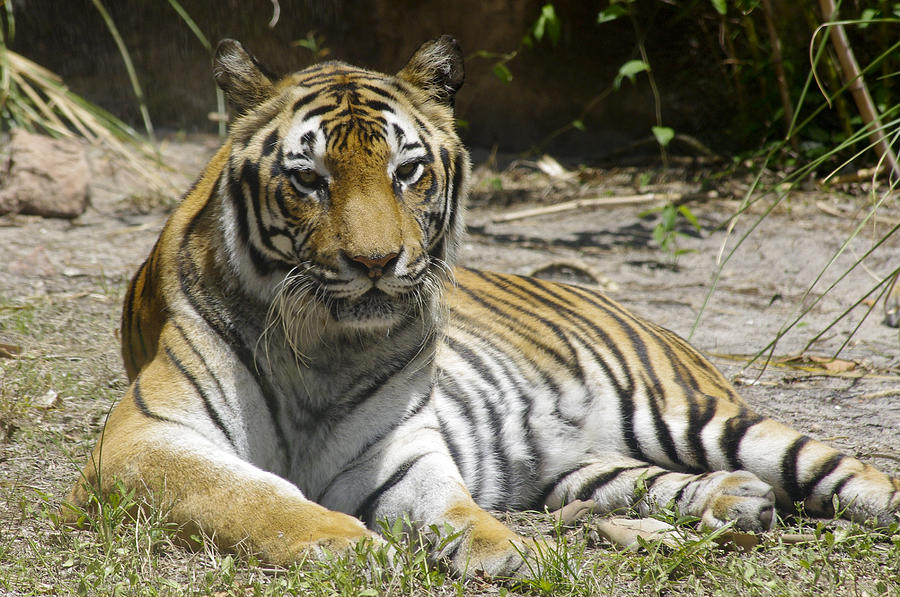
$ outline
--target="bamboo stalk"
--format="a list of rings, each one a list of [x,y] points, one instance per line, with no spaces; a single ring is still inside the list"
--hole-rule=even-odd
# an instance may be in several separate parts
[[[842,25],[835,22],[837,10],[833,0],[820,0],[820,7],[822,11],[825,23],[829,30],[831,41],[839,60],[844,81],[850,90],[855,103],[864,123],[870,131],[869,135],[880,158],[887,162],[896,177],[900,178],[900,166],[884,132],[878,113],[851,48],[845,31]]]
[[[784,69],[781,42],[776,27],[770,0],[762,0],[763,10],[769,38],[771,44],[772,60],[782,104],[787,137],[793,149],[797,150],[799,146],[797,139],[792,130],[794,115],[786,74]]]

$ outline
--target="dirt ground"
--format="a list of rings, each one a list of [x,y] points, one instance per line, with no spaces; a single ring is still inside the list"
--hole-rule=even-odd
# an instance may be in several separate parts
[[[803,366],[773,363],[760,376],[757,368],[742,370],[749,357],[764,348],[802,307],[819,300],[774,350],[775,357],[798,356],[807,342],[900,262],[900,237],[896,235],[822,298],[823,291],[900,219],[900,205],[878,211],[878,222],[863,228],[809,295],[805,290],[854,230],[869,198],[860,184],[841,191],[819,191],[813,183],[769,214],[728,263],[691,340],[734,380],[753,407],[896,475],[900,474],[900,346],[897,331],[882,324],[881,305],[856,329],[868,306],[864,304],[827,332],[807,353],[829,357],[852,334],[840,356],[849,370],[835,373],[807,361]],[[0,343],[18,347],[18,359],[0,365],[0,395],[16,397],[0,411],[0,489],[26,485],[61,500],[101,428],[104,414],[125,387],[117,340],[118,317],[125,284],[150,249],[175,198],[152,193],[143,182],[92,149],[92,207],[74,222],[20,216],[0,218]],[[465,265],[529,274],[549,265],[549,275],[595,283],[633,310],[687,337],[710,289],[723,245],[726,254],[763,211],[759,207],[741,217],[730,235],[722,225],[738,208],[747,184],[744,178],[705,179],[688,164],[664,172],[632,168],[587,170],[552,178],[526,162],[499,170],[478,166],[469,218],[470,235],[461,260]],[[677,248],[689,250],[676,259],[652,241],[656,218],[639,216],[648,205],[583,209],[498,223],[495,219],[511,212],[573,199],[630,195],[649,192],[694,193],[702,189],[710,198],[688,204],[703,228],[698,234],[685,224]],[[205,138],[168,142],[163,150],[175,170],[162,173],[174,188],[186,189],[218,142]]]

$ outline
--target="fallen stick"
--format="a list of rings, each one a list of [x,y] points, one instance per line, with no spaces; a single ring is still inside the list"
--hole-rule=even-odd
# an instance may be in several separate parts
[[[492,218],[492,223],[501,223],[538,216],[581,209],[588,209],[602,207],[615,207],[638,204],[674,202],[683,198],[683,194],[677,193],[647,193],[647,194],[597,198],[585,198],[568,201],[552,205],[506,213]]]

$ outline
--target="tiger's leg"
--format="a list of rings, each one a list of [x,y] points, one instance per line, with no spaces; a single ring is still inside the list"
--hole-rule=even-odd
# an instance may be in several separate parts
[[[622,509],[635,508],[643,515],[649,515],[673,503],[681,513],[699,517],[706,527],[717,528],[733,520],[737,527],[749,531],[764,531],[770,528],[774,520],[775,496],[771,487],[747,471],[721,471],[693,474],[669,471],[658,466],[616,454],[601,454],[584,464],[559,476],[551,485],[543,504],[553,510],[575,500],[593,500],[598,511],[607,513]]]
[[[881,525],[894,521],[900,508],[900,482],[864,463],[845,455],[786,426],[756,414],[739,404],[709,396],[693,395],[687,402],[675,401],[657,417],[652,434],[632,428],[633,444],[622,450],[647,454],[665,454],[656,465],[615,454],[603,454],[595,460],[580,463],[549,486],[548,505],[554,507],[565,500],[593,498],[608,510],[637,504],[641,509],[664,505],[671,500],[685,513],[701,517],[707,525],[717,526],[735,519],[739,528],[754,530],[767,528],[772,521],[771,508],[773,497],[782,508],[792,512],[795,502],[803,502],[808,514],[832,516],[832,496],[837,496],[844,516],[856,520],[876,519]],[[647,487],[646,499],[639,502],[640,492],[635,490],[635,482]],[[668,472],[672,468],[707,472],[692,474]],[[635,419],[649,416],[639,408],[634,413]]]
[[[707,467],[715,469],[746,469],[773,487],[779,506],[792,511],[795,502],[802,502],[808,514],[833,516],[833,497],[837,496],[843,516],[856,521],[874,520],[882,526],[894,521],[900,513],[900,480],[891,477],[871,466],[844,454],[825,444],[810,438],[787,426],[756,414],[739,405],[720,400],[716,402],[715,414],[699,433],[700,445]]]
[[[179,535],[187,544],[198,531],[212,538],[219,547],[228,550],[238,547],[272,564],[287,565],[306,557],[347,549],[363,538],[380,539],[351,516],[329,510],[307,499],[296,486],[281,478],[256,467],[182,423],[148,416],[136,405],[132,389],[112,413],[99,442],[67,501],[81,508],[89,505],[90,491],[106,496],[116,489],[117,482],[123,484],[126,491],[134,491],[138,502],[145,501],[167,513],[168,520],[179,526]],[[74,523],[78,513],[63,506],[62,517]]]
[[[498,577],[528,576],[531,570],[525,560],[533,545],[533,540],[519,536],[475,503],[442,437],[437,419],[430,406],[420,410],[343,471],[319,499],[322,503],[338,510],[353,513],[371,528],[377,528],[379,521],[393,522],[407,519],[428,536],[433,525],[441,535],[428,537],[433,543],[433,557],[448,562],[452,572],[461,576],[468,576],[479,572]],[[445,525],[452,527],[454,539],[446,541]]]

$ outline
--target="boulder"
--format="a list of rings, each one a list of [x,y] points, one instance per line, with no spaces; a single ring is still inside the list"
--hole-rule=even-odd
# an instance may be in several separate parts
[[[8,150],[8,161],[0,167],[0,214],[8,212],[70,219],[81,215],[89,203],[89,191],[88,182],[90,174],[85,148],[79,141],[71,139],[54,139],[44,135],[34,134],[21,129],[13,129]]]

